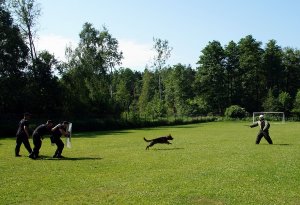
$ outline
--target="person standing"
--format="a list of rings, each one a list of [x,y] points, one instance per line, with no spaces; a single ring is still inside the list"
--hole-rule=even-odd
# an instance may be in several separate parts
[[[273,144],[272,140],[269,134],[270,123],[264,119],[264,115],[260,115],[259,117],[259,121],[256,122],[249,126],[252,128],[258,126],[260,127],[260,129],[257,135],[256,142],[256,144],[259,144],[263,136],[266,139],[269,144]]]
[[[64,144],[61,139],[62,134],[63,135],[67,137],[70,137],[70,133],[66,131],[68,124],[69,126],[69,122],[65,121],[64,122],[57,125],[51,129],[52,133],[51,138],[50,136],[51,142],[51,143],[55,143],[57,147],[57,148],[53,156],[53,158],[63,158],[63,156],[61,155],[64,148]]]
[[[48,120],[45,124],[39,125],[34,131],[32,136],[33,140],[34,147],[33,150],[29,156],[30,158],[34,159],[38,158],[40,148],[41,148],[43,136],[51,133],[51,129],[53,126],[53,122],[52,120]]]
[[[15,155],[16,157],[20,157],[21,155],[19,154],[20,150],[20,148],[22,144],[22,142],[29,153],[30,155],[32,151],[29,141],[29,121],[31,117],[31,114],[27,112],[25,113],[24,114],[24,118],[19,122],[18,129],[16,134],[16,138]]]

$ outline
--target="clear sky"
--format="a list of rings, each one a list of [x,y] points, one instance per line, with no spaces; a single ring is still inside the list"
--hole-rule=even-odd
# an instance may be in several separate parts
[[[202,50],[210,41],[217,40],[224,46],[231,40],[237,42],[242,38],[251,34],[257,41],[261,41],[264,47],[269,40],[275,39],[280,47],[287,47],[300,48],[300,0],[294,0],[36,0],[40,5],[42,13],[39,19],[38,42],[38,49],[46,49],[55,54],[60,60],[64,60],[64,52],[67,44],[77,45],[79,40],[78,36],[85,22],[92,23],[95,28],[99,30],[105,25],[114,38],[118,40],[120,49],[125,53],[122,66],[143,71],[146,65],[151,66],[151,60],[154,56],[153,45],[153,37],[168,40],[169,44],[173,49],[167,64],[172,65],[179,63],[195,67]]]

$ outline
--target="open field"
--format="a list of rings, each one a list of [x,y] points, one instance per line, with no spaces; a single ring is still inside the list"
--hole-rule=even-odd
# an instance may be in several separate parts
[[[271,124],[270,133],[275,145],[269,145],[263,138],[260,145],[254,144],[258,128],[249,128],[247,122],[214,122],[180,126],[78,134],[74,136],[71,149],[65,148],[63,154],[66,159],[51,159],[56,147],[51,146],[49,138],[44,139],[40,154],[45,158],[35,161],[28,158],[23,144],[20,153],[24,157],[14,158],[14,139],[0,139],[0,204],[132,204],[136,205],[143,204],[218,204],[262,204],[300,204],[300,123],[290,122],[283,124]],[[149,150],[145,150],[147,143],[142,140],[143,136],[148,139],[171,133],[174,138],[173,145],[156,145]]]

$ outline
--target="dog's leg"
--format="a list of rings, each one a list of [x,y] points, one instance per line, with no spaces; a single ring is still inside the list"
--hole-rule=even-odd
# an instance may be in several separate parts
[[[155,143],[153,141],[147,146],[147,150],[148,149],[154,145]]]

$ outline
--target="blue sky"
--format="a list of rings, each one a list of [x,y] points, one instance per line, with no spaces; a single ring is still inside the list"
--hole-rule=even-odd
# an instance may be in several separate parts
[[[190,65],[195,68],[202,50],[210,41],[217,40],[224,46],[231,40],[238,42],[241,38],[251,34],[257,40],[263,42],[263,48],[269,40],[275,39],[280,47],[292,47],[300,49],[300,1],[296,0],[83,0],[36,0],[40,5],[43,14],[39,17],[38,44],[38,49],[46,49],[55,54],[59,59],[64,60],[64,50],[67,44],[75,46],[79,40],[78,36],[85,22],[92,23],[96,29],[101,30],[104,24],[109,31],[119,42],[120,49],[125,53],[122,66],[142,71],[146,65],[151,66],[151,60],[154,56],[153,45],[153,37],[168,40],[169,44],[173,49],[167,64],[172,65],[179,63]]]

